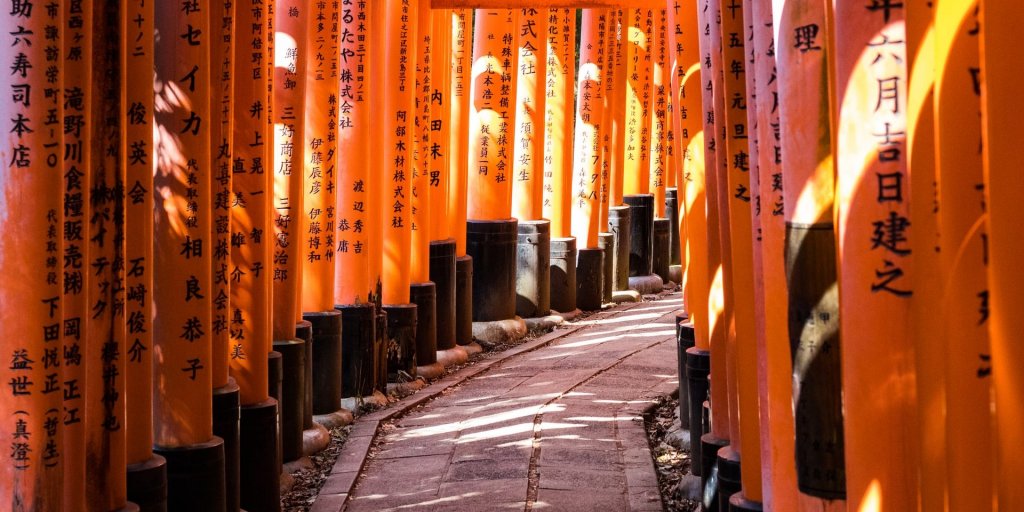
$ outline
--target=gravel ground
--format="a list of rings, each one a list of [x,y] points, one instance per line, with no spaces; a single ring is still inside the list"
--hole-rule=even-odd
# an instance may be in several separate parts
[[[281,501],[283,511],[307,512],[312,506],[322,486],[334,465],[351,428],[350,426],[334,428],[331,432],[331,441],[326,449],[311,456],[312,467],[304,469],[293,475],[295,483],[289,492],[283,495]]]
[[[662,399],[661,403],[646,418],[646,428],[652,455],[658,474],[663,503],[668,512],[689,512],[698,510],[698,502],[685,498],[677,488],[684,475],[688,474],[691,463],[689,449],[680,442],[682,432],[678,423],[678,399]]]

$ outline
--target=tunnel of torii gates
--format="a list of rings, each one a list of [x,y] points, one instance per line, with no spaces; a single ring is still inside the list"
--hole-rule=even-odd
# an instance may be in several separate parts
[[[367,396],[417,375],[430,378],[479,348],[473,337],[489,329],[521,334],[523,319],[590,309],[675,282],[685,290],[678,317],[682,422],[692,430],[692,472],[711,482],[720,510],[1024,511],[1024,370],[1024,274],[1014,262],[1024,249],[1024,181],[1019,174],[1024,53],[1015,50],[1024,4],[1005,0],[238,0],[0,0],[0,126],[0,335],[3,361],[0,407],[0,508],[15,510],[279,510],[281,464],[315,450],[347,398]]]

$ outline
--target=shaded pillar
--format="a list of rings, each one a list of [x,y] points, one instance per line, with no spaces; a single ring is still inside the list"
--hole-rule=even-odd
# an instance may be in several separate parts
[[[469,156],[470,105],[473,31],[473,11],[466,9],[451,10],[451,43],[448,61],[450,65],[451,79],[449,90],[450,108],[450,128],[449,151],[452,156],[449,160],[449,186],[447,196],[446,214],[450,233],[456,244],[456,291],[455,320],[456,344],[461,345],[472,344],[472,258],[466,254],[466,227]]]

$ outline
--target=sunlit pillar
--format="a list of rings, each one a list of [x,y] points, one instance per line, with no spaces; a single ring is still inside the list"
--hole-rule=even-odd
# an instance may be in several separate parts
[[[992,510],[994,506],[992,476],[993,460],[989,331],[987,255],[985,245],[988,233],[982,166],[981,95],[983,84],[980,74],[979,49],[981,27],[979,20],[977,0],[941,0],[934,11],[934,77],[935,164],[938,190],[939,259],[946,286],[942,294],[942,335],[937,339],[944,339],[945,375],[950,385],[946,398],[946,430],[957,434],[946,438],[946,457],[948,504],[949,510]],[[877,224],[873,243],[890,249],[911,250],[904,241],[907,218],[890,216]],[[928,175],[919,183],[912,168],[911,181],[928,189]],[[913,236],[929,236],[915,231]]]
[[[671,153],[669,143],[671,108],[667,91],[670,86],[669,75],[667,20],[667,9],[655,9],[652,15],[653,21],[649,49],[652,70],[647,103],[649,132],[648,186],[653,198],[652,251],[652,273],[666,283],[672,280],[669,274],[672,256],[671,244],[672,238],[672,220],[666,206],[669,178],[671,174]]]
[[[174,3],[156,4],[155,32],[174,36],[155,39],[154,123],[155,164],[154,185],[154,336],[154,450],[167,459],[169,509],[196,508],[225,509],[223,441],[212,433],[212,251],[216,248],[210,236],[213,200],[210,177],[213,170],[210,143],[210,81],[208,13],[201,2],[199,10],[185,9]]]
[[[651,9],[632,8],[627,10],[623,25],[625,40],[625,69],[626,75],[624,128],[625,132],[623,164],[624,168],[623,191],[624,195],[645,194],[649,192],[649,157],[650,139],[649,106],[646,100],[650,99],[653,67],[649,35],[653,35],[654,16]]]
[[[556,238],[571,237],[571,215],[568,198],[571,193],[571,169],[572,139],[574,120],[571,109],[575,79],[575,47],[573,38],[576,33],[576,11],[572,9],[549,9],[549,24],[546,53],[547,57],[546,70],[547,75],[544,126],[543,130],[544,144],[544,179],[543,218],[551,220],[551,237]]]
[[[903,4],[880,4],[866,8],[862,2],[839,0],[835,1],[835,63],[836,189],[839,281],[842,393],[842,409],[845,419],[846,492],[848,509],[908,510],[916,506],[916,465],[908,462],[915,460],[916,441],[912,438],[915,420],[913,343],[909,335],[909,304],[913,295],[908,224],[908,175],[905,154],[907,79]],[[884,418],[889,428],[877,429],[878,418]]]
[[[607,303],[613,301],[616,281],[615,264],[617,252],[616,235],[611,229],[609,223],[609,210],[611,199],[611,178],[614,166],[613,123],[614,98],[615,53],[618,29],[618,17],[619,9],[612,8],[604,10],[606,19],[601,43],[601,49],[604,60],[602,86],[602,116],[601,123],[603,127],[600,140],[600,185],[598,189],[598,244],[603,249],[604,261],[604,268],[602,284],[602,300]]]
[[[2,139],[0,150],[6,157],[0,172],[0,214],[4,219],[4,230],[0,234],[0,271],[6,277],[0,285],[0,323],[2,327],[4,356],[11,358],[2,371],[3,382],[11,384],[0,403],[0,432],[6,444],[0,455],[0,493],[8,503],[17,503],[25,510],[62,511],[64,462],[62,397],[62,304],[70,295],[62,295],[63,275],[75,269],[62,267],[65,218],[64,192],[82,197],[81,181],[66,183],[63,161],[63,102],[59,94],[44,96],[44,89],[60,89],[64,66],[61,48],[62,5],[54,13],[24,5],[10,10],[0,23],[4,30],[2,60],[11,72],[0,73],[0,89],[9,93],[0,107],[2,118],[13,120],[15,129]]]
[[[1020,304],[1024,304],[1022,275],[1016,267],[1022,245],[1021,228],[1024,223],[1018,203],[1022,186],[1017,166],[1022,129],[1018,119],[1021,102],[1018,80],[1024,54],[1008,50],[1019,37],[1019,20],[1024,10],[1023,4],[982,0],[981,66],[985,84],[982,97],[985,174],[985,185],[989,214],[989,291],[992,374],[996,413],[995,439],[996,489],[999,510],[1015,510],[1024,507],[1024,490],[1016,477],[1024,472],[1024,448],[1018,441],[1020,425],[1024,422],[1024,408],[1020,399],[1024,394],[1024,376],[1019,370],[1024,353],[1018,338],[1024,318],[1019,313]]]
[[[472,300],[473,258],[466,254],[467,198],[469,163],[470,96],[471,92],[473,28],[474,11],[467,9],[451,10],[450,52],[446,58],[450,76],[448,95],[450,105],[449,116],[449,182],[446,203],[446,212],[450,234],[456,243],[456,296],[455,329],[456,343],[461,346],[473,344],[472,327],[473,307]]]

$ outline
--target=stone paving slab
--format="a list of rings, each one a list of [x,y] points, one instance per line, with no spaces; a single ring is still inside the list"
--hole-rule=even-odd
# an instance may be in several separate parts
[[[677,292],[648,302],[620,306],[574,323],[569,326],[447,376],[390,409],[360,417],[313,509],[317,511],[416,510],[661,510],[661,500],[641,415],[661,396],[674,393],[677,387],[674,319],[681,299]]]

